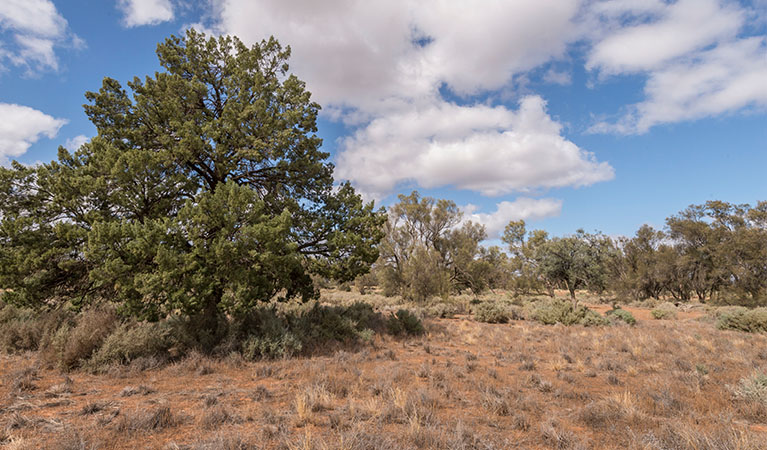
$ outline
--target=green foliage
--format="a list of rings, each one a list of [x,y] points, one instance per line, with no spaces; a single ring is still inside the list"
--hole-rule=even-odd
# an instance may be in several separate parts
[[[750,332],[767,332],[767,308],[762,307],[753,309],[739,308],[733,308],[726,312],[720,314],[717,321],[717,328],[722,329],[729,329]]]
[[[391,314],[386,323],[387,328],[390,333],[394,335],[406,334],[413,335],[418,335],[423,334],[425,330],[421,321],[417,316],[408,310],[404,309],[400,309],[395,313]]]
[[[651,310],[651,314],[654,319],[658,320],[662,320],[675,319],[676,317],[676,311],[668,309],[658,308]]]
[[[473,309],[474,317],[475,321],[490,323],[507,323],[511,320],[521,320],[523,317],[518,308],[513,305],[498,301],[488,301],[477,304]]]
[[[370,340],[370,331],[382,329],[384,321],[380,314],[375,312],[370,305],[358,302],[345,307],[337,306],[329,307],[315,303],[302,305],[296,304],[261,306],[253,309],[246,314],[232,320],[226,341],[219,348],[223,351],[240,350],[245,358],[252,359],[283,357],[311,351],[334,342],[351,343]]]
[[[426,312],[429,316],[433,317],[442,318],[453,318],[460,310],[459,306],[455,304],[442,302],[438,302],[427,307]]]
[[[364,202],[348,183],[335,186],[327,153],[320,151],[321,140],[315,135],[319,106],[311,100],[303,82],[287,72],[289,52],[273,39],[248,47],[234,37],[207,38],[191,29],[183,38],[173,37],[158,45],[157,54],[163,71],[128,83],[128,92],[114,79],[105,78],[99,91],[86,93],[85,111],[99,134],[72,154],[61,147],[56,161],[30,168],[17,164],[0,169],[0,282],[2,301],[44,310],[69,302],[76,308],[105,299],[118,303],[121,312],[143,319],[157,320],[176,312],[208,317],[202,327],[216,327],[215,317],[221,313],[238,314],[274,297],[311,299],[317,296],[311,276],[347,282],[368,271],[377,256],[385,215]]]
[[[648,226],[641,227],[635,237],[621,242],[622,255],[613,266],[613,286],[618,291],[638,299],[658,298],[664,293],[673,296],[676,301],[688,301],[695,297],[702,302],[755,306],[767,304],[767,218],[767,202],[759,202],[754,208],[747,204],[735,205],[720,201],[709,201],[702,205],[693,205],[666,220],[666,232],[657,231]]]
[[[539,266],[536,257],[541,246],[547,242],[548,234],[542,230],[535,230],[528,233],[523,220],[511,221],[507,224],[502,237],[502,241],[507,244],[511,257],[508,263],[510,269],[515,275],[505,283],[514,291],[516,295],[527,295],[533,292],[539,292],[545,289],[551,292],[556,281],[545,278]]]
[[[478,244],[487,237],[483,226],[469,222],[460,225],[462,214],[453,201],[422,197],[414,190],[409,196],[399,195],[399,203],[390,208],[385,237],[381,244],[381,253],[375,269],[384,295],[400,295],[409,300],[422,303],[435,296],[446,298],[452,292],[458,292],[463,289],[470,289],[476,293],[486,289],[495,268],[490,262],[482,257],[486,252]]]
[[[610,239],[600,234],[589,234],[579,229],[575,235],[548,240],[538,246],[535,257],[541,274],[552,283],[561,283],[567,288],[575,307],[577,307],[576,290],[585,287],[598,291],[605,290],[607,283],[608,263],[616,255],[614,247]]]
[[[530,315],[532,319],[548,325],[553,325],[559,323],[567,326],[579,324],[586,326],[600,326],[607,325],[609,321],[594,311],[582,306],[576,307],[570,302],[555,299],[553,300],[543,301],[535,304]]]
[[[166,360],[170,358],[170,351],[177,343],[177,339],[170,321],[161,322],[141,322],[137,323],[129,322],[123,324],[116,329],[106,338],[101,346],[84,365],[91,370],[100,370],[115,364],[126,364],[141,357],[154,357]]]
[[[607,311],[606,314],[610,319],[614,319],[625,323],[629,325],[635,325],[636,321],[635,317],[628,311],[620,308],[614,308],[614,309]]]

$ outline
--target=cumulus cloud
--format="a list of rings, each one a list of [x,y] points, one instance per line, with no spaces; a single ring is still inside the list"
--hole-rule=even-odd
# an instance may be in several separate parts
[[[117,7],[121,10],[124,15],[123,23],[127,27],[134,27],[146,25],[154,25],[174,19],[174,11],[173,6],[170,0],[118,0]]]
[[[16,66],[26,67],[28,74],[32,75],[41,70],[47,69],[58,70],[58,60],[54,51],[54,46],[65,46],[78,47],[83,45],[83,41],[78,37],[69,31],[67,22],[60,14],[53,3],[49,0],[3,0],[0,5],[0,35],[4,44],[0,50],[0,64],[4,59]]]
[[[310,0],[287,2],[276,0],[223,0],[217,3],[218,28],[225,33],[234,34],[251,43],[272,35],[292,47],[292,70],[304,79],[320,104],[352,107],[355,113],[376,113],[399,107],[401,103],[433,98],[443,83],[461,95],[503,87],[516,72],[531,69],[539,64],[564,53],[568,41],[576,38],[576,26],[571,22],[578,10],[579,0],[520,0],[513,2],[498,0],[484,2],[481,8],[470,2],[444,2],[436,0],[408,1],[333,0],[320,2]]]
[[[749,12],[735,3],[712,0],[679,0],[673,3],[647,2],[647,9],[638,8],[635,2],[621,0],[596,4],[594,11],[607,21],[616,21],[593,45],[586,67],[599,72],[601,76],[642,73],[647,77],[644,92],[646,98],[637,104],[626,106],[624,115],[614,122],[600,122],[591,127],[591,132],[646,133],[652,126],[714,116],[739,110],[748,107],[767,107],[767,40],[764,35],[741,35],[748,24]],[[619,26],[632,20],[641,22],[635,25]]]
[[[470,204],[463,208],[464,214],[464,219],[484,225],[490,239],[498,238],[502,233],[509,222],[513,220],[523,220],[528,221],[537,220],[560,215],[562,207],[562,201],[558,199],[548,198],[537,199],[531,198],[524,197],[511,201],[503,201],[497,204],[495,212],[489,213],[484,213],[476,212],[478,207]]]
[[[580,0],[550,0],[488,1],[479,6],[469,2],[458,2],[393,0],[385,2],[350,0],[284,2],[276,0],[222,0],[217,5],[218,29],[253,43],[272,34],[292,47],[291,69],[302,78],[330,117],[358,127],[356,132],[342,140],[337,159],[337,177],[351,180],[359,189],[373,197],[388,195],[402,182],[414,182],[424,188],[451,186],[492,196],[541,188],[585,185],[613,178],[613,169],[562,136],[561,126],[547,115],[543,99],[533,96],[523,100],[518,111],[478,104],[459,105],[445,101],[439,93],[444,85],[462,97],[506,87],[514,75],[531,69],[565,53],[567,44],[578,37],[574,19],[580,9]],[[568,83],[567,73],[552,73],[549,82]]]
[[[570,49],[584,50],[586,69],[597,75],[597,83],[614,76],[645,76],[644,100],[624,108],[618,121],[595,123],[591,132],[641,133],[658,124],[701,118],[765,104],[764,36],[745,36],[744,31],[765,0],[760,0],[749,9],[730,0],[490,0],[481,4],[435,0],[330,0],[323,2],[308,0],[216,0],[213,4],[214,30],[235,35],[251,43],[272,35],[292,47],[291,70],[303,79],[329,119],[343,121],[356,131],[340,140],[336,172],[372,196],[383,196],[405,183],[427,188],[446,186],[475,191],[490,196],[568,186],[583,186],[613,178],[613,169],[564,136],[560,125],[546,113],[544,100],[534,95],[523,99],[518,110],[472,102],[474,94],[504,99],[513,79],[523,80],[530,71],[567,57]],[[544,83],[571,84],[571,73],[551,70],[541,73]],[[447,101],[443,95],[446,88],[461,99],[457,102]]]
[[[538,188],[588,185],[613,178],[614,173],[609,164],[597,161],[593,155],[561,136],[561,125],[550,118],[546,111],[543,99],[537,96],[528,96],[521,101],[518,110],[514,111],[501,106],[460,106],[442,101],[423,108],[414,108],[377,118],[342,142],[336,172],[340,178],[352,180],[362,191],[374,197],[386,196],[400,183],[413,181],[424,188],[451,187],[476,191],[489,196],[528,191]]]
[[[55,138],[60,128],[68,122],[63,119],[57,119],[40,111],[23,105],[0,103],[0,164],[5,164],[12,158],[20,156],[26,152],[31,145],[38,141],[40,137]]]

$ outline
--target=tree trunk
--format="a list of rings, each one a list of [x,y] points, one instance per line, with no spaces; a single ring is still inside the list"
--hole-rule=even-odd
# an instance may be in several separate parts
[[[577,309],[578,303],[576,298],[575,289],[575,285],[574,283],[572,284],[567,281],[566,282],[566,286],[570,294],[572,305],[573,303],[573,310]]]

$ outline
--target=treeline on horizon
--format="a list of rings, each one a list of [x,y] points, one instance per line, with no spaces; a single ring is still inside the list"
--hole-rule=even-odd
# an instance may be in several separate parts
[[[577,304],[576,290],[584,289],[622,301],[669,298],[679,302],[697,301],[728,305],[759,306],[767,304],[767,201],[761,201],[754,206],[716,201],[695,205],[667,218],[665,229],[659,230],[645,224],[631,237],[613,239],[599,232],[591,233],[580,230],[565,236],[551,236],[543,230],[527,231],[525,221],[510,221],[501,237],[507,248],[483,247],[480,243],[488,237],[482,225],[463,221],[460,211],[452,201],[422,197],[415,191],[408,196],[400,195],[398,203],[390,208],[385,237],[380,246],[380,256],[369,274],[358,278],[357,285],[361,290],[377,284],[385,295],[399,295],[417,302],[436,296],[444,297],[468,289],[476,293],[491,289],[506,289],[517,295],[542,294],[553,295],[554,289],[566,289]]]

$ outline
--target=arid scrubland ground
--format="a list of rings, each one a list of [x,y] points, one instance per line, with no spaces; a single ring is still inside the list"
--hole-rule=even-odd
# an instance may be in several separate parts
[[[649,309],[627,308],[637,319],[637,324],[596,327],[547,325],[521,320],[503,324],[480,323],[465,314],[448,319],[425,319],[426,335],[401,339],[378,334],[370,343],[354,348],[329,349],[318,356],[247,363],[237,356],[218,360],[196,354],[164,367],[121,366],[99,376],[78,370],[67,374],[42,367],[35,353],[0,356],[0,444],[5,448],[88,449],[92,448],[285,449],[514,448],[767,449],[767,335],[718,330],[701,309],[678,312],[675,319],[654,321]],[[608,307],[597,304],[593,308],[603,313]]]

